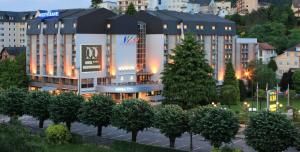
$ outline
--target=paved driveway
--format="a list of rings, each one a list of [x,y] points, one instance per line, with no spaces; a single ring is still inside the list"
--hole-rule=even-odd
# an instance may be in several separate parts
[[[169,140],[164,135],[160,134],[159,129],[151,128],[138,133],[137,142],[143,144],[167,147],[169,146]],[[111,126],[103,128],[102,138],[107,139],[130,141],[131,139],[131,134],[124,131]],[[97,129],[93,126],[89,126],[79,123],[73,123],[71,130],[72,132],[88,137],[92,137],[89,139],[95,140],[95,144],[97,141],[101,139],[96,137],[96,133]],[[201,137],[197,135],[194,135],[193,138],[194,152],[210,152],[211,148],[210,144]],[[189,141],[190,137],[189,134],[185,134],[180,138],[176,138],[176,149],[184,150],[189,151]],[[246,145],[244,139],[240,138],[235,138],[231,144],[232,146],[240,148],[245,152],[255,152],[252,148]],[[38,121],[30,116],[24,116],[19,118],[25,125],[30,127],[37,128],[38,126]],[[8,118],[0,115],[0,121],[7,121]],[[46,127],[53,123],[52,122],[48,120],[44,122]],[[297,152],[295,149],[291,149],[287,152]]]

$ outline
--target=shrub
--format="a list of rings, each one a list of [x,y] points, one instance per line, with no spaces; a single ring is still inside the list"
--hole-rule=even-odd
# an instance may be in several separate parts
[[[33,136],[29,134],[28,130],[23,127],[19,121],[15,119],[11,119],[11,121],[7,124],[0,124],[0,151],[3,152],[43,152],[45,151],[45,147],[40,143],[41,139],[37,136]]]
[[[250,117],[250,121],[245,131],[246,141],[247,144],[255,149],[256,151],[261,152],[271,151],[274,152],[284,151],[288,148],[294,144],[294,140],[293,136],[296,135],[296,130],[292,123],[288,120],[286,116],[278,113],[262,112],[257,114]]]
[[[46,139],[49,144],[62,144],[69,143],[71,140],[71,134],[68,129],[64,125],[60,124],[56,125],[53,125],[49,126],[46,130]]]
[[[221,147],[222,143],[228,143],[234,138],[238,131],[239,127],[238,119],[236,117],[231,111],[224,110],[224,109],[209,107],[200,107],[198,108],[193,110],[192,114],[190,116],[189,121],[189,125],[194,133],[201,134],[203,137],[211,142],[211,145],[217,148]]]
[[[230,147],[226,145],[227,146],[222,147],[221,149],[215,148],[212,149],[212,152],[243,152],[241,149],[235,148]]]

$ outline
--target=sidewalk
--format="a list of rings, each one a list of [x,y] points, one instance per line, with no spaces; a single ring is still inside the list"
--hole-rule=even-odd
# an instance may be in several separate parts
[[[90,143],[109,145],[113,140],[117,140],[130,141],[131,139],[131,134],[119,129],[110,126],[103,129],[102,137],[96,137],[96,128],[92,126],[88,126],[80,123],[73,123],[72,126],[71,131],[78,134],[82,135]],[[137,142],[143,144],[159,146],[164,147],[169,147],[169,139],[164,136],[165,135],[160,134],[159,129],[151,128],[138,133]],[[197,135],[194,135],[193,138],[194,152],[210,152],[211,148],[210,144],[201,137]],[[189,134],[185,134],[180,138],[176,138],[176,149],[189,151]],[[245,152],[255,152],[252,148],[246,145],[243,138],[237,138],[232,142],[232,146],[240,148]],[[34,129],[38,129],[38,121],[33,118],[29,116],[24,116],[19,118],[23,124]],[[0,122],[7,121],[9,120],[7,116],[0,115]],[[47,119],[45,122],[45,128],[53,123]],[[298,152],[295,150],[290,150],[287,152]]]

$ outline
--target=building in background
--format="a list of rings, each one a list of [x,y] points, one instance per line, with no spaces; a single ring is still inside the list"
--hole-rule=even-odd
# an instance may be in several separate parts
[[[236,9],[237,13],[240,13],[238,14],[243,15],[251,13],[253,11],[258,10],[259,6],[258,0],[237,0],[236,5]]]
[[[276,48],[271,45],[267,43],[259,43],[259,45],[257,55],[257,60],[261,61],[263,64],[267,64],[273,59],[277,56],[276,49]]]
[[[247,74],[246,74],[248,70],[249,64],[251,61],[256,60],[257,44],[258,46],[257,39],[255,38],[236,38],[236,47],[235,51],[236,55],[235,54],[236,61],[234,62],[232,62],[235,68],[236,73],[236,77],[239,79],[245,79],[247,78]]]
[[[222,84],[226,63],[232,62],[236,70],[238,78],[242,78],[245,70],[251,60],[255,58],[256,39],[237,38],[236,33],[236,27],[235,23],[211,14],[194,14],[172,11],[163,10],[155,11],[140,11],[135,16],[123,15],[118,15],[106,9],[74,9],[70,10],[61,10],[58,12],[47,12],[51,17],[46,16],[38,17],[28,22],[28,26],[27,33],[28,37],[27,62],[28,67],[27,71],[32,80],[30,84],[30,90],[38,89],[55,92],[66,91],[73,91],[86,96],[96,93],[100,93],[110,95],[117,100],[121,100],[131,98],[141,98],[150,101],[159,101],[163,99],[161,93],[163,86],[161,80],[161,74],[165,64],[169,62],[168,56],[178,43],[179,45],[182,39],[187,32],[194,33],[197,39],[205,52],[207,61],[214,70],[214,76],[219,83]]]
[[[174,1],[170,0],[149,0],[149,3],[148,10],[167,10],[181,12],[197,13],[200,12],[200,4],[198,0],[178,0]]]
[[[98,7],[101,8],[103,8],[114,11],[118,11],[118,3],[114,1],[105,1],[101,3],[100,3]]]
[[[298,17],[300,17],[300,0],[293,0],[292,2],[292,6],[291,6],[295,16]]]
[[[283,73],[287,72],[291,69],[299,69],[300,67],[300,44],[299,44],[294,47],[287,49],[283,54],[279,55],[275,58],[276,64],[277,62],[278,69],[276,73],[276,76],[279,80],[282,77]]]
[[[26,52],[26,47],[5,47],[1,50],[0,55],[0,60],[12,59],[13,61],[17,56],[21,55],[21,54]]]
[[[0,11],[0,50],[1,50],[5,47],[22,47],[26,46],[27,42],[26,41],[26,34],[27,20],[34,17],[35,13],[33,12],[14,12],[4,11]]]
[[[149,0],[118,0],[118,3],[117,1],[119,8],[119,9],[121,12],[125,12],[130,3],[132,3],[135,7],[137,11],[143,10],[147,10],[148,8]]]

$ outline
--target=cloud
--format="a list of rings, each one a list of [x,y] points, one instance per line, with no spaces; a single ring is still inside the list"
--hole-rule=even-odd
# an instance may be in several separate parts
[[[60,9],[79,8],[86,8],[90,6],[90,0],[0,0],[0,10],[11,11],[20,11],[39,10],[39,9],[46,10]]]

